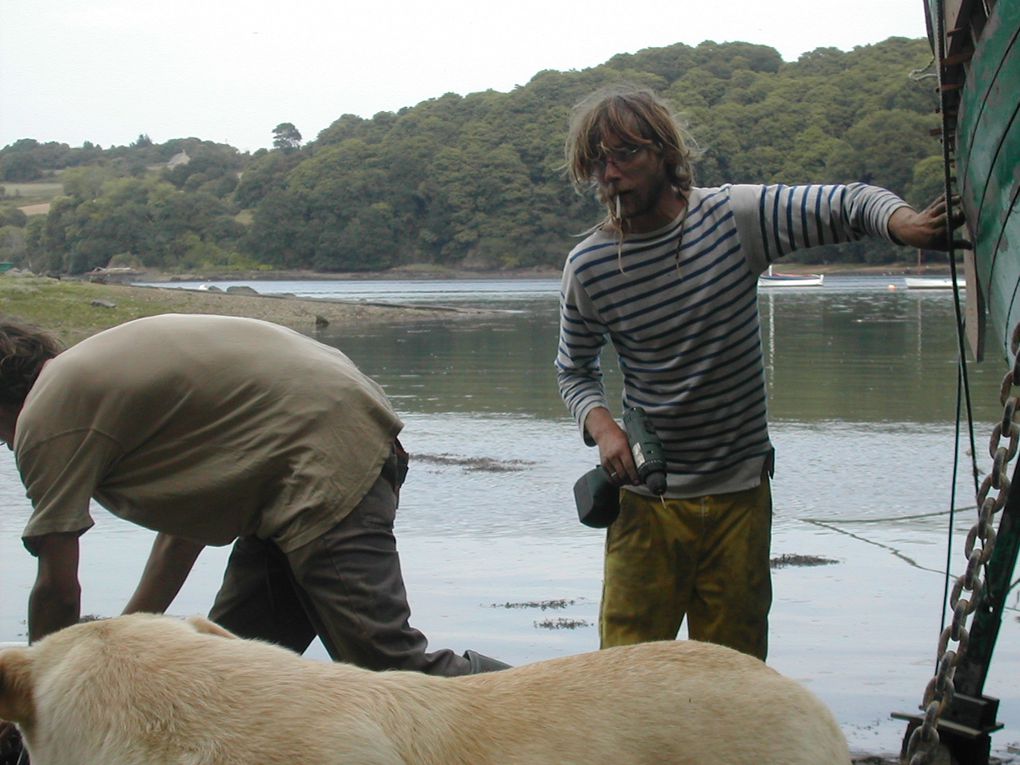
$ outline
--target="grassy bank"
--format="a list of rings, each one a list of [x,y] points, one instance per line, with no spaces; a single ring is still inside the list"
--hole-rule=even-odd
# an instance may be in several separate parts
[[[462,315],[469,316],[478,312],[445,308],[396,307],[329,300],[301,299],[297,298],[95,283],[85,281],[5,274],[0,277],[0,313],[7,317],[15,317],[51,331],[70,345],[96,332],[136,318],[167,313],[221,314],[264,319],[310,334],[322,326],[349,326],[366,322],[410,322]]]

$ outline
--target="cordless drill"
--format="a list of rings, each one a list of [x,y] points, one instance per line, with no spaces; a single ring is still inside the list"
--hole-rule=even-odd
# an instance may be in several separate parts
[[[666,464],[661,442],[645,411],[640,406],[626,409],[624,416],[624,427],[640,480],[653,495],[662,496],[667,488]],[[609,526],[619,514],[619,488],[613,483],[604,467],[598,466],[580,477],[573,487],[580,523],[595,528],[604,528]]]

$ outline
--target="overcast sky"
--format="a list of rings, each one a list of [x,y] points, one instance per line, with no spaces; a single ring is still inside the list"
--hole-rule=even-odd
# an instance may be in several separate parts
[[[156,142],[192,136],[251,150],[271,145],[274,126],[291,121],[308,141],[346,112],[368,117],[380,111],[394,111],[449,92],[506,91],[527,83],[537,71],[582,69],[597,65],[616,54],[678,43],[742,41],[771,45],[788,61],[823,45],[847,50],[894,36],[925,37],[923,0],[716,0],[712,3],[690,0],[646,0],[639,2],[596,0],[433,0],[424,3],[393,0],[75,0],[0,0],[0,148],[22,138],[80,144],[125,145],[144,133]]]

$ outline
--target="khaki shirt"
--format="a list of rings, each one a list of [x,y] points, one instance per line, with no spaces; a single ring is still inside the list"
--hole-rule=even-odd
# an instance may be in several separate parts
[[[377,478],[402,425],[377,384],[361,373],[343,353],[288,329],[262,321],[222,316],[163,315],[133,321],[100,333],[63,352],[45,365],[16,423],[14,454],[34,510],[23,535],[30,550],[32,537],[55,532],[83,532],[93,525],[88,503],[92,497],[116,515],[145,527],[211,545],[224,545],[245,534],[273,540],[285,551],[298,548],[333,526],[355,507]]]

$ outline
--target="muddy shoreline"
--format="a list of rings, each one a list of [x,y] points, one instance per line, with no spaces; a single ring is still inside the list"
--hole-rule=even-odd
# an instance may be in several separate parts
[[[417,323],[438,320],[468,319],[494,314],[489,310],[437,305],[393,305],[323,298],[301,298],[284,295],[265,295],[249,290],[236,291],[200,290],[155,286],[137,286],[117,280],[96,281],[61,279],[9,273],[0,278],[0,314],[30,323],[52,332],[66,344],[72,344],[90,335],[133,319],[168,313],[216,314],[254,318],[272,322],[312,335],[329,327],[341,328],[374,323]],[[150,281],[149,274],[131,280]]]
[[[208,271],[188,273],[136,272],[131,281],[166,282],[196,281],[203,282],[230,281],[338,281],[399,280],[490,280],[560,279],[560,269],[535,268],[499,271],[478,271],[419,265],[374,272],[320,272],[299,270],[283,271],[252,271],[220,272]],[[923,265],[919,267],[915,264],[886,264],[876,265],[854,264],[809,264],[780,262],[777,266],[779,270],[789,273],[815,273],[850,276],[950,275],[949,263]]]

